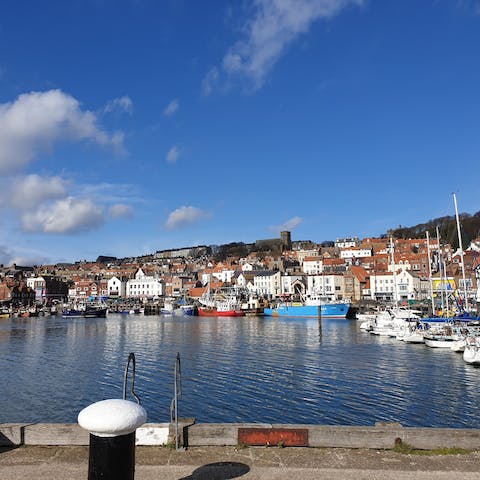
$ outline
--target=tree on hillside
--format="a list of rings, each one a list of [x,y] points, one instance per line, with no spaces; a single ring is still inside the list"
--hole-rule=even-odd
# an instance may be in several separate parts
[[[458,238],[456,220],[455,216],[446,216],[434,219],[427,222],[410,227],[399,226],[398,228],[389,231],[388,235],[398,239],[419,238],[425,238],[427,230],[431,238],[436,238],[436,228],[439,227],[440,241],[443,243],[450,243],[454,249],[458,248]],[[466,213],[459,214],[461,229],[463,248],[467,247],[471,241],[480,236],[480,211],[473,215]]]

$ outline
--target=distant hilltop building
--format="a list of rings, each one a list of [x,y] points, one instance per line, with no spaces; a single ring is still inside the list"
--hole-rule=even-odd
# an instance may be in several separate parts
[[[291,232],[287,231],[281,231],[280,234],[280,238],[272,239],[257,240],[255,243],[255,248],[259,250],[273,250],[277,249],[281,251],[291,250],[292,246],[291,236]]]
[[[177,249],[173,249],[158,251],[154,254],[154,258],[158,259],[181,258],[193,257],[197,258],[202,256],[211,254],[212,252],[211,247],[205,246],[198,246],[194,247],[190,247]]]
[[[353,237],[351,238],[340,238],[336,239],[335,243],[335,247],[340,248],[348,248],[357,247],[360,245],[360,241],[358,237]]]

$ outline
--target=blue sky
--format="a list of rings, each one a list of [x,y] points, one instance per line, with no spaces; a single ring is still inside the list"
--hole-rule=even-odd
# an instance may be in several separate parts
[[[472,214],[480,210],[479,192],[480,116],[480,3],[475,0],[264,0],[221,1],[151,0],[3,0],[0,10],[0,263],[32,264],[94,259],[99,255],[134,256],[177,247],[271,238],[284,228],[292,230],[292,239],[331,240],[345,236],[375,236],[399,225],[412,225],[455,212],[451,193],[456,191],[460,210]]]

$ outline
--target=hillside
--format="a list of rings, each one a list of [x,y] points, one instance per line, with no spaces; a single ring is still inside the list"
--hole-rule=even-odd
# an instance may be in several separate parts
[[[441,243],[450,243],[454,248],[458,248],[458,237],[455,216],[446,216],[427,221],[428,222],[409,227],[400,226],[397,228],[389,231],[387,235],[396,238],[402,239],[413,238],[424,238],[428,230],[431,238],[436,238],[436,228],[438,225]],[[461,229],[463,248],[467,247],[473,239],[480,237],[480,211],[472,215],[467,213],[463,213],[459,214]]]

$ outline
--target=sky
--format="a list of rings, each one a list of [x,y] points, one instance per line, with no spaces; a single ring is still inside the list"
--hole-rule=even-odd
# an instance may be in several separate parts
[[[378,236],[399,225],[410,226],[455,213],[452,192],[456,193],[460,212],[474,213],[480,210],[480,1],[474,0],[49,0],[1,0],[0,11],[0,263],[28,265],[93,260],[102,255],[125,257],[144,255],[165,249],[278,237],[280,230],[291,230],[293,240],[323,241],[352,236]]]

